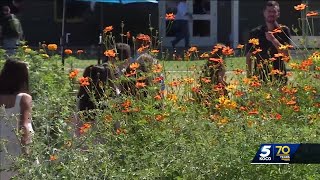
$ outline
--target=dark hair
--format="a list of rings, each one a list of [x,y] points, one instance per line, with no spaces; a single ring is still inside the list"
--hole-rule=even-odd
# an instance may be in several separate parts
[[[0,87],[0,94],[15,94],[21,92],[29,93],[29,78],[27,65],[25,62],[15,59],[16,60],[11,59],[7,59],[5,63],[0,75],[0,82],[1,86]]]
[[[1,7],[2,12],[7,11],[5,12],[10,12],[10,7],[8,6],[2,6],[2,9]]]
[[[265,5],[263,10],[266,10],[267,7],[278,7],[278,10],[280,10],[280,7],[278,2],[276,1],[267,1]]]
[[[108,66],[108,64],[104,64],[100,65],[91,65],[84,69],[83,77],[89,77],[90,79],[90,85],[86,87],[90,90],[90,91],[94,93],[95,100],[99,100],[103,97],[106,83],[109,82],[109,86],[113,87],[113,83],[110,80],[114,79],[114,75],[112,74],[111,70]],[[89,95],[85,87],[81,86],[78,93],[78,98],[80,98],[79,105],[79,109],[80,111],[84,110],[95,109],[96,108],[95,103],[91,100]]]
[[[129,45],[124,43],[117,43],[116,46],[117,52],[120,60],[122,60],[129,59],[131,56],[131,49]]]

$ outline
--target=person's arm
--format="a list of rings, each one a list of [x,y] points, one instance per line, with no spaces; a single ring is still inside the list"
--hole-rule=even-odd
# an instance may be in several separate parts
[[[21,127],[22,133],[21,142],[23,146],[22,150],[24,154],[28,154],[29,152],[26,146],[28,144],[32,142],[32,134],[33,132],[31,123],[32,101],[32,97],[29,95],[23,95],[20,102],[21,112],[21,124],[20,129]]]
[[[273,34],[273,33],[268,32],[264,33],[266,34],[266,39],[271,42],[276,49],[277,49],[278,53],[282,53],[286,56],[290,55],[289,54],[288,49],[279,49],[280,46],[284,45],[284,43],[290,44],[290,33],[288,28],[286,26],[283,30],[283,34],[284,32],[286,36],[286,40],[285,38],[284,42],[280,42]]]

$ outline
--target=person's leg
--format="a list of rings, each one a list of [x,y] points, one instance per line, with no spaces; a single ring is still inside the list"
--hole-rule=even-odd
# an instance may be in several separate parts
[[[18,42],[17,38],[4,38],[3,41],[3,49],[5,49],[7,54],[9,55],[13,55],[14,54],[17,47],[17,40]]]
[[[175,31],[176,29],[175,35],[175,39],[172,41],[171,42],[174,49],[175,47],[175,46],[179,41],[180,43],[180,40],[184,38],[183,33],[184,29],[183,25],[183,21],[179,20],[176,20],[176,26]]]
[[[190,46],[190,38],[189,25],[187,20],[185,21],[184,22],[183,28],[184,26],[184,31],[183,35],[185,40],[185,47],[187,50]]]

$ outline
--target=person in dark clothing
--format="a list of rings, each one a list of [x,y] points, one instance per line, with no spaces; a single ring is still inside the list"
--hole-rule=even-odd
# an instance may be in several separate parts
[[[276,80],[282,84],[287,84],[286,69],[285,62],[288,61],[288,48],[285,47],[290,47],[290,31],[288,27],[284,25],[280,25],[277,21],[280,15],[280,8],[278,2],[274,1],[268,1],[263,11],[265,22],[265,24],[259,26],[251,30],[249,37],[249,42],[246,47],[247,76],[250,77],[253,75],[258,76],[261,80],[265,82],[272,81]],[[252,62],[254,62],[254,72],[252,75]]]
[[[177,43],[179,43],[183,38],[185,41],[185,47],[187,50],[190,46],[190,37],[189,26],[188,24],[189,20],[192,16],[188,11],[186,0],[182,0],[178,3],[177,10],[177,11],[174,23],[175,28],[175,39],[172,41],[171,42],[173,48],[175,48]]]
[[[12,55],[15,51],[19,42],[22,38],[22,33],[23,35],[22,28],[20,22],[15,16],[14,14],[11,14],[11,10],[10,10],[9,6],[3,6],[1,10],[2,10],[2,17],[0,20],[0,30],[2,38],[2,44],[3,48],[7,51],[7,54]]]

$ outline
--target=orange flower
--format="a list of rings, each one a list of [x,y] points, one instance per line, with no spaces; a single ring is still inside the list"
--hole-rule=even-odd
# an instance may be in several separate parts
[[[237,90],[235,93],[236,98],[237,97],[240,97],[244,95],[244,92]]]
[[[201,78],[201,81],[205,83],[210,83],[211,81],[212,80],[208,77],[204,77],[206,78]]]
[[[57,155],[50,155],[50,161],[54,161],[58,159]]]
[[[244,47],[244,45],[240,44],[238,44],[237,47],[237,49],[243,49]]]
[[[73,53],[71,49],[65,49],[64,53],[68,55],[72,54]]]
[[[259,45],[259,39],[255,38],[253,38],[249,40],[249,43],[255,45]]]
[[[282,60],[283,60],[283,61],[288,63],[290,61],[290,57],[288,56],[284,56],[280,59]]]
[[[194,46],[190,48],[189,47],[188,52],[198,52],[197,47]]]
[[[131,105],[131,101],[129,100],[127,100],[120,105],[125,108],[129,108]]]
[[[104,52],[105,56],[110,57],[115,57],[116,55],[115,51],[112,49],[111,50],[107,50]]]
[[[199,93],[200,91],[199,87],[193,87],[192,86],[191,91],[195,93]]]
[[[278,113],[275,115],[275,119],[278,120],[280,120],[282,117],[282,115]]]
[[[260,113],[256,110],[253,110],[247,113],[250,115],[256,115]]]
[[[214,48],[210,53],[214,55],[214,54],[218,52],[220,50],[218,48]]]
[[[77,50],[77,54],[81,54],[85,51],[82,50]]]
[[[84,123],[79,129],[80,134],[86,133],[91,127],[91,124],[89,123]]]
[[[73,79],[74,78],[78,75],[79,71],[80,70],[74,69],[76,70],[71,71],[69,75],[69,78]]]
[[[153,99],[157,100],[161,100],[162,99],[160,95],[157,95],[153,97],[155,98]]]
[[[162,70],[162,65],[160,64],[157,64],[153,65],[152,69],[154,73],[160,73]]]
[[[238,108],[240,109],[238,110],[245,111],[248,109],[246,107],[242,106]]]
[[[300,11],[304,10],[307,6],[308,5],[302,3],[299,5],[294,6],[295,10]]]
[[[270,75],[274,75],[279,74],[280,75],[285,74],[283,72],[277,69],[272,69],[274,70],[270,70],[272,71],[268,74]]]
[[[262,50],[261,48],[256,48],[255,51],[252,52],[253,55],[254,53],[254,55],[263,51]]]
[[[166,20],[174,20],[175,19],[175,15],[172,13],[167,13],[166,16]]]
[[[222,64],[223,64],[223,59],[221,58],[209,58],[209,61],[216,62]]]
[[[292,100],[289,101],[285,104],[290,105],[295,105],[296,103],[296,101]]]
[[[140,83],[141,82],[136,82],[136,83],[135,87],[139,89],[146,87],[146,84],[144,82]]]
[[[225,46],[221,44],[220,44],[216,44],[214,47],[214,49],[221,49]]]
[[[140,67],[140,64],[138,63],[133,63],[131,64],[130,65],[130,69],[135,70]]]
[[[296,105],[295,106],[294,104],[293,109],[295,112],[299,112],[300,111],[300,107]]]
[[[137,40],[148,41],[146,42],[151,42],[150,36],[144,34],[140,34],[136,37]]]
[[[151,50],[151,53],[159,53],[159,50],[155,49]]]
[[[157,77],[156,76],[153,80],[154,83],[158,83],[162,81],[163,79],[163,77],[161,76]]]
[[[83,77],[79,78],[79,80],[80,86],[86,86],[90,85],[89,80],[89,78],[87,77]]]
[[[178,81],[173,81],[169,83],[169,86],[174,87],[176,87],[180,85],[180,82]]]
[[[164,118],[164,116],[160,114],[159,114],[155,116],[155,119],[158,121],[162,121]]]
[[[137,77],[137,81],[142,81],[146,80],[146,77],[144,76],[142,76],[138,78]]]
[[[260,87],[261,85],[261,83],[256,81],[253,82],[249,85],[252,87]]]
[[[273,57],[277,57],[275,58],[279,57],[283,57],[285,55],[282,53],[277,53],[273,55],[275,56]]]
[[[220,91],[225,89],[225,87],[222,83],[218,83],[218,84],[213,86],[213,90],[216,91]]]
[[[268,32],[272,34],[280,33],[283,31],[279,28],[277,28],[271,31]]]
[[[222,52],[223,54],[227,56],[230,55],[234,54],[234,50],[228,46],[229,47],[223,47]]]
[[[118,128],[116,130],[116,134],[119,135],[122,133],[125,134],[128,132],[124,129]]]
[[[55,44],[49,44],[48,47],[49,50],[53,51],[57,50],[57,45]]]
[[[113,30],[113,26],[109,26],[105,27],[106,28],[102,31],[105,33],[109,32]]]
[[[245,71],[241,69],[236,69],[232,71],[237,75],[241,74]]]
[[[136,71],[134,70],[130,71],[130,72],[125,74],[126,77],[130,77],[131,76],[136,75]]]
[[[209,58],[209,54],[208,53],[204,53],[200,55],[200,58]]]
[[[319,14],[319,13],[315,11],[311,11],[306,14],[307,17],[318,16]]]
[[[149,48],[149,45],[145,46],[143,44],[140,48],[139,47],[137,51],[140,53],[142,53],[145,49]]]

